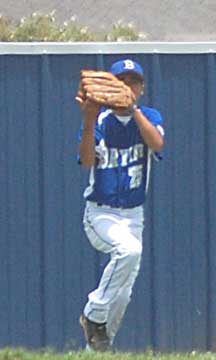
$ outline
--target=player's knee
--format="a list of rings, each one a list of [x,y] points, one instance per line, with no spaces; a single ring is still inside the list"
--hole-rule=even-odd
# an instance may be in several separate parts
[[[142,253],[142,246],[139,244],[135,246],[130,253],[130,255],[132,258],[139,259]]]
[[[142,245],[138,242],[134,242],[132,246],[127,247],[127,251],[126,249],[128,261],[133,263],[139,261],[140,258],[142,253]]]

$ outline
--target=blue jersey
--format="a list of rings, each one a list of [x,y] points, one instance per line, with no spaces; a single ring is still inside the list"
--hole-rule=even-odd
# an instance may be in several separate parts
[[[133,118],[129,117],[127,123],[121,121],[123,117],[119,117],[110,109],[103,109],[98,116],[95,127],[96,155],[96,164],[90,170],[89,184],[84,193],[84,197],[88,200],[118,208],[132,208],[140,205],[144,203],[146,193],[148,186],[151,164],[152,152],[145,143],[141,135],[138,127]],[[141,106],[140,109],[148,119],[158,130],[163,137],[163,121],[159,112],[152,108]]]

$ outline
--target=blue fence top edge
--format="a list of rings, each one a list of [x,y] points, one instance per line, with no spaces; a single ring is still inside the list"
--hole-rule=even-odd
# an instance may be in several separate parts
[[[216,42],[120,42],[122,43],[114,42],[67,42],[69,43],[61,42],[0,42],[0,55],[13,54],[28,54],[32,55],[37,54],[106,54],[113,54],[132,53],[136,54],[143,53],[176,54],[191,54],[214,53],[216,52]]]

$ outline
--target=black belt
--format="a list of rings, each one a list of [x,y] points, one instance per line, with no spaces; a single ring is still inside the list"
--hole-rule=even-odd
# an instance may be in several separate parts
[[[111,208],[120,209],[125,209],[125,210],[134,208],[135,207],[137,206],[127,207],[128,208],[124,207],[121,207],[113,206],[101,203],[95,202],[95,204],[99,207]]]

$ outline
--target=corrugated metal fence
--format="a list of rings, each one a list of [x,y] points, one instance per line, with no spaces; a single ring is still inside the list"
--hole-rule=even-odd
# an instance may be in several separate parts
[[[164,116],[166,125],[166,143],[163,162],[154,165],[150,190],[146,208],[146,227],[144,235],[144,251],[141,271],[137,280],[133,297],[123,324],[116,341],[116,348],[123,350],[144,350],[148,348],[163,351],[216,350],[216,220],[216,158],[215,154],[216,122],[215,108],[216,98],[216,54],[212,53],[172,53],[172,44],[169,53],[154,53],[150,51],[130,51],[130,45],[125,52],[117,51],[88,53],[88,46],[82,52],[54,54],[36,53],[0,54],[0,289],[0,347],[11,345],[38,348],[49,346],[62,350],[77,349],[84,345],[78,319],[84,305],[88,291],[94,287],[106,260],[90,247],[82,228],[83,199],[82,194],[88,174],[77,165],[77,135],[81,118],[80,111],[74,99],[78,86],[80,69],[85,68],[109,69],[112,62],[118,59],[129,57],[141,63],[145,70],[147,83],[147,93],[142,102],[157,107]]]

